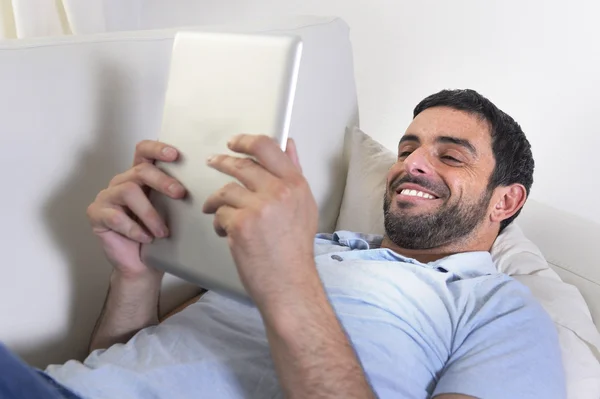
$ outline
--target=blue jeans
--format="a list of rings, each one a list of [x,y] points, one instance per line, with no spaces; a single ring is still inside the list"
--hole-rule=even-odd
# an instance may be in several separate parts
[[[4,345],[0,343],[0,398],[7,399],[81,399],[76,395],[47,376],[39,371],[29,366],[16,356],[9,351]]]

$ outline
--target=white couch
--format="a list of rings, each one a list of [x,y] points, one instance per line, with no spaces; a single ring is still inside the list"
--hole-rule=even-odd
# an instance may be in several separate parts
[[[40,39],[0,44],[0,141],[4,153],[0,160],[5,172],[5,189],[0,204],[7,214],[1,242],[4,259],[0,284],[1,323],[0,338],[31,362],[39,366],[84,356],[88,338],[103,301],[110,269],[88,227],[84,210],[112,176],[128,167],[134,145],[138,140],[157,137],[172,41],[176,29],[75,37]],[[230,27],[202,27],[209,30],[260,32],[290,32],[302,36],[305,45],[291,135],[297,138],[302,164],[320,205],[321,231],[331,231],[335,226],[343,191],[347,167],[344,139],[346,127],[358,123],[356,92],[353,76],[352,55],[347,26],[336,18],[293,18],[274,22]],[[596,267],[595,245],[600,240],[600,226],[530,201],[518,222],[530,238],[539,245],[553,268],[568,282],[578,287],[590,305],[596,324],[600,323],[600,272]],[[194,293],[195,288],[170,277],[165,283],[162,310],[167,311]]]
[[[129,168],[135,143],[143,139],[156,139],[159,129],[172,42],[176,29],[77,37],[35,39],[0,43],[0,147],[4,152],[0,164],[5,173],[5,190],[0,203],[6,214],[0,249],[4,257],[0,282],[0,338],[32,364],[41,366],[85,356],[88,339],[105,297],[110,268],[90,230],[85,213],[87,206],[114,175]],[[307,18],[278,19],[274,22],[221,27],[203,27],[204,30],[289,33],[302,36],[304,47],[290,134],[296,138],[303,166],[320,206],[320,231],[334,230],[347,172],[343,149],[346,127],[358,123],[352,56],[346,23],[334,18]],[[160,309],[165,312],[193,295],[197,289],[174,278],[167,278]]]
[[[564,211],[552,207],[538,201],[530,200],[517,220],[524,232],[541,250],[552,269],[557,272],[563,281],[577,287],[587,302],[596,327],[600,330],[600,263],[598,247],[600,243],[600,225]]]

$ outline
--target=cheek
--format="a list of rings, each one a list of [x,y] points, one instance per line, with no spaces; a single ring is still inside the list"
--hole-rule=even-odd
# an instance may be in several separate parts
[[[461,181],[448,182],[451,192],[451,196],[454,200],[471,204],[477,204],[486,193],[486,189],[487,185],[479,181],[461,180]]]
[[[386,179],[387,187],[388,188],[393,181],[398,179],[400,176],[403,170],[404,170],[402,162],[398,161],[393,165],[392,166],[388,171]]]
[[[476,189],[470,181],[461,176],[445,175],[447,176],[441,176],[444,182],[448,188],[450,192],[449,201],[459,201],[468,200],[470,195],[469,192],[475,192]]]

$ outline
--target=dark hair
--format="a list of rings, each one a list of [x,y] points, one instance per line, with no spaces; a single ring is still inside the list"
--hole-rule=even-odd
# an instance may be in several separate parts
[[[500,186],[505,186],[516,183],[522,184],[526,189],[526,193],[528,197],[533,181],[534,162],[530,144],[519,124],[510,116],[498,108],[490,100],[473,90],[467,89],[465,90],[443,90],[426,98],[416,106],[413,113],[413,118],[428,108],[443,106],[474,114],[489,123],[492,142],[492,150],[495,160],[495,166],[488,184],[488,191]],[[520,208],[514,215],[501,222],[499,232],[503,231],[519,214],[521,210]]]

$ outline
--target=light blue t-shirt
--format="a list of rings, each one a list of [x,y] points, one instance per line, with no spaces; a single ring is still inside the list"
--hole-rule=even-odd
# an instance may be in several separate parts
[[[315,242],[316,264],[330,300],[355,349],[371,385],[380,398],[422,399],[445,393],[459,393],[485,399],[561,399],[566,398],[564,376],[556,330],[549,317],[524,286],[496,270],[488,252],[475,252],[453,255],[432,263],[425,264],[379,247],[382,238],[341,231],[331,235],[319,235]],[[238,302],[210,291],[196,303],[157,326],[142,330],[126,344],[115,345],[108,349],[95,351],[83,363],[72,361],[60,366],[49,366],[46,371],[52,377],[86,398],[126,399],[131,398],[274,398],[283,397],[274,369],[260,315],[253,306]]]

